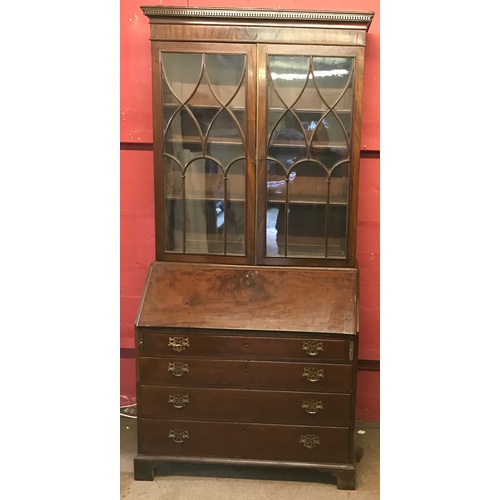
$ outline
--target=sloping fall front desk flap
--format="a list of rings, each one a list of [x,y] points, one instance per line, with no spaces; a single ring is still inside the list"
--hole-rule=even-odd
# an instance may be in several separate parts
[[[357,268],[306,268],[243,266],[174,263],[157,261],[151,264],[136,320],[136,327],[170,327],[278,331],[316,332],[357,334],[357,313],[358,303]]]

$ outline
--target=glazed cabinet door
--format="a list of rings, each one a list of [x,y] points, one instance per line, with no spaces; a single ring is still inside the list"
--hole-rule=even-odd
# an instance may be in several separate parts
[[[250,44],[185,43],[153,42],[152,47],[153,75],[153,92],[155,160],[155,197],[157,260],[201,261],[225,263],[254,263],[255,243],[255,77],[256,47]]]
[[[359,161],[361,101],[363,66],[363,47],[274,45],[264,45],[258,48],[258,151],[259,163],[258,186],[258,263],[263,264],[300,265],[352,265],[355,261],[355,230]]]

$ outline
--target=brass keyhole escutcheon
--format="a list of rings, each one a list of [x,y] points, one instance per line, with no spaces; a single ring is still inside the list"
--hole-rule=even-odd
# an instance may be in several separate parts
[[[251,288],[255,287],[256,281],[255,279],[256,275],[254,271],[247,271],[243,273],[242,282],[243,286],[246,288]]]

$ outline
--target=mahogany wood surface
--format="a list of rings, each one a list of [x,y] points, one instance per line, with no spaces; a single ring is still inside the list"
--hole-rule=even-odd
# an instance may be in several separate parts
[[[173,360],[162,358],[140,358],[141,383],[163,385],[167,384],[208,386],[215,385],[255,387],[283,387],[299,389],[304,388],[312,390],[343,391],[352,391],[353,365],[343,364],[321,363],[296,363],[272,361],[256,361],[177,358]]]
[[[357,200],[359,169],[361,109],[366,35],[374,13],[349,11],[344,12],[326,11],[303,12],[294,10],[182,8],[161,5],[151,6],[143,5],[142,8],[150,23],[153,88],[153,119],[154,123],[156,260],[234,264],[250,264],[292,266],[318,266],[325,265],[355,267],[356,246]],[[351,176],[349,194],[349,208],[346,255],[342,257],[315,258],[311,257],[266,257],[266,164],[267,100],[265,96],[267,84],[266,54],[277,54],[351,57],[355,60],[353,114],[350,147]],[[197,254],[166,251],[163,156],[163,104],[160,85],[160,55],[162,51],[247,54],[245,100],[246,120],[244,128],[246,167],[245,230],[245,255]]]
[[[340,269],[306,268],[292,268],[201,265],[164,262],[154,262],[151,266],[136,323],[140,327],[163,326],[174,327],[228,329],[268,331],[315,332],[357,334],[357,269]]]
[[[277,390],[272,391],[260,389],[234,388],[203,388],[179,386],[145,386],[141,386],[141,412],[143,417],[196,420],[284,423],[294,422],[310,425],[332,425],[332,423],[349,425],[351,414],[351,396],[347,394],[308,391],[308,392]]]
[[[183,421],[168,421],[160,419],[143,419],[139,422],[142,439],[140,444],[139,453],[179,456],[220,457],[275,460],[286,460],[293,456],[297,460],[312,462],[348,462],[349,427],[323,427],[244,423],[230,423]],[[166,438],[175,430],[185,431],[183,442],[174,442],[173,438]],[[319,439],[310,438],[316,443],[311,449],[301,443],[301,437],[310,435]],[[165,439],[158,439],[158,436],[165,436]]]
[[[138,480],[153,480],[156,467],[174,461],[321,468],[336,476],[338,489],[355,489],[354,422],[357,376],[359,276],[356,260],[356,231],[361,112],[366,35],[374,12],[342,12],[154,6],[141,6],[150,23],[153,88],[153,116],[155,171],[156,261],[151,264],[136,319],[136,353],[138,454],[134,460],[134,477]],[[162,92],[161,51],[245,55],[245,97],[239,105],[246,113],[243,125],[245,175],[244,250],[188,253],[185,216],[182,228],[183,244],[177,247],[168,246],[165,209],[166,193],[164,130],[165,111]],[[315,253],[317,234],[298,233],[309,241],[292,241],[293,245],[314,250],[281,252],[279,257],[267,254],[266,243],[268,106],[266,89],[269,79],[266,61],[272,53],[276,55],[353,58],[352,116],[349,147],[350,176],[348,190],[334,201],[349,208],[344,232],[346,247],[336,242],[337,234],[329,234],[325,222],[320,237],[325,242],[323,254]],[[219,137],[217,145],[226,148],[230,141]],[[306,98],[306,109],[313,112],[317,109]],[[312,203],[303,197],[295,203]],[[335,253],[328,253],[328,245],[335,249]]]
[[[271,335],[256,331],[247,332],[233,331],[231,336],[226,331],[224,335],[213,334],[213,330],[174,329],[164,329],[142,328],[138,330],[142,336],[141,341],[141,352],[142,356],[181,357],[188,355],[192,357],[244,358],[261,359],[298,359],[306,361],[318,361],[322,360],[339,361],[349,361],[349,341],[344,337],[320,335],[316,337],[306,336],[298,334],[294,336],[286,332],[275,332]]]

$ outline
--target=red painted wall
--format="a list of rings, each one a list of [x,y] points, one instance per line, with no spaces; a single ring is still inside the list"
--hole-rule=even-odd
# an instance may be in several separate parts
[[[147,4],[211,7],[276,8],[306,10],[349,10],[374,11],[375,15],[367,37],[361,145],[363,150],[373,152],[370,156],[361,159],[357,249],[360,272],[360,326],[359,359],[366,361],[378,361],[380,357],[380,217],[379,201],[380,191],[380,163],[378,154],[380,150],[379,112],[380,92],[380,13],[379,0],[225,0],[160,1],[120,0],[120,65],[121,217],[120,345],[122,349],[121,370],[121,404],[135,403],[135,364],[131,357],[134,344],[134,321],[149,265],[155,259],[154,242],[153,182],[152,126],[151,71],[148,18],[143,15],[140,5]],[[371,420],[379,420],[380,387],[378,371],[361,371],[358,381],[356,417]]]

